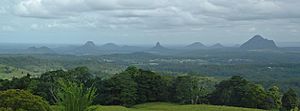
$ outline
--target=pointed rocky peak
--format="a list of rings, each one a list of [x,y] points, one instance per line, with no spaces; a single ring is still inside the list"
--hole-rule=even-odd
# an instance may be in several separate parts
[[[157,44],[151,49],[154,50],[165,50],[166,48],[161,45],[160,42],[155,43]]]
[[[161,42],[157,42],[155,47],[162,47],[160,43]]]
[[[240,48],[247,49],[277,49],[277,47],[274,41],[273,40],[269,40],[264,38],[260,35],[256,35],[250,39],[246,42],[240,46]]]
[[[165,48],[159,43],[161,42],[157,42],[154,48]]]

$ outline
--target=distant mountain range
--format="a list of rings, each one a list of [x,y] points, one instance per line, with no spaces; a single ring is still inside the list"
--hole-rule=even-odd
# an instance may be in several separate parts
[[[196,42],[191,44],[185,47],[188,49],[204,49],[208,47],[206,46],[200,42]]]
[[[273,40],[269,40],[264,38],[260,35],[256,35],[249,40],[240,46],[241,49],[245,49],[249,50],[256,49],[276,49],[278,48]]]
[[[51,49],[45,46],[41,46],[43,47],[30,47],[25,50],[25,53],[42,54],[51,54],[56,52]]]
[[[299,49],[297,47],[293,48],[278,48],[274,41],[263,38],[261,35],[255,35],[255,36],[248,40],[248,41],[241,45],[237,45],[232,47],[226,47],[223,45],[219,43],[209,46],[207,46],[200,42],[195,42],[191,44],[184,47],[178,48],[169,48],[165,47],[158,42],[153,47],[149,47],[129,46],[123,46],[112,43],[108,43],[103,45],[98,46],[92,41],[88,41],[84,44],[79,46],[74,45],[65,47],[60,47],[54,48],[52,49],[44,46],[40,47],[30,47],[26,49],[0,49],[0,53],[12,53],[10,54],[17,53],[22,53],[43,54],[51,54],[55,53],[60,54],[64,54],[85,55],[97,55],[118,54],[122,54],[139,52],[143,52],[157,54],[171,54],[176,55],[176,54],[188,51],[205,50],[219,50],[223,51],[230,50],[246,50],[244,51],[253,50],[261,49],[276,50],[278,49],[283,50],[294,50]]]
[[[108,43],[103,45],[99,48],[101,49],[106,50],[116,50],[120,48],[121,48],[121,47],[113,43]]]

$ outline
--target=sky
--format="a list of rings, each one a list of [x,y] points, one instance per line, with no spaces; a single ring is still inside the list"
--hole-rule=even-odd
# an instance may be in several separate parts
[[[259,34],[266,38],[274,40],[277,42],[300,42],[300,0],[0,0],[0,43],[46,43],[69,44],[81,44],[87,41],[93,41],[97,44],[111,43],[124,44],[155,44],[158,40],[163,44],[189,44],[193,42],[201,42],[205,44],[212,44],[216,43],[229,44],[240,44],[246,41],[254,35]]]

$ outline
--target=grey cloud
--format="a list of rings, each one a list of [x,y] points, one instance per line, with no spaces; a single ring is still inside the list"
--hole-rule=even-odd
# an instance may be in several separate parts
[[[27,1],[22,1],[16,6],[16,10],[17,14],[22,16],[37,17],[41,17],[45,16],[45,18],[52,16],[67,16],[71,14],[79,14],[84,12],[97,11],[105,11],[120,10],[129,16],[139,16],[143,17],[143,11],[146,15],[148,10],[155,10],[167,7],[175,7],[182,10],[192,14],[198,14],[215,17],[222,18],[230,20],[246,20],[257,19],[286,18],[293,17],[291,18],[299,17],[300,14],[298,12],[299,8],[296,6],[300,4],[299,0],[284,0],[286,1],[278,0],[243,0],[239,1],[233,0],[172,0],[25,0]],[[118,15],[121,17],[127,17],[124,15]]]
[[[89,26],[97,28],[106,27],[122,27],[137,28],[162,29],[192,27],[196,29],[203,26],[218,27],[227,27],[243,25],[243,23],[237,21],[251,21],[250,24],[262,22],[258,20],[272,20],[281,19],[285,21],[290,21],[287,19],[292,19],[295,21],[299,20],[300,16],[299,10],[300,0],[238,0],[240,1],[234,0],[21,0],[15,7],[16,15],[24,17],[55,19],[61,24],[73,24],[73,26]],[[248,29],[253,27],[252,25]]]

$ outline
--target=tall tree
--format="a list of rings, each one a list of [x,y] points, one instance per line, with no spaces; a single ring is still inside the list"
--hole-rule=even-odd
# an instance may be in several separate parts
[[[137,84],[138,99],[136,100],[140,103],[149,102],[161,101],[162,99],[163,93],[160,93],[166,91],[166,85],[163,81],[162,77],[159,75],[153,72],[149,71],[140,70],[139,72],[134,78]]]
[[[290,89],[285,93],[284,94],[282,98],[282,110],[287,111],[289,111],[296,108],[297,107],[299,102],[298,101],[296,92],[292,89]]]
[[[243,78],[239,76],[234,76],[227,80],[222,81],[214,87],[216,87],[216,89],[210,96],[210,101],[212,104],[221,105],[242,106],[240,104],[240,103],[242,96],[242,92],[246,92],[244,90],[244,88],[249,82]]]
[[[113,77],[107,80],[104,80],[99,87],[101,88],[99,91],[99,96],[97,96],[101,98],[97,98],[96,102],[104,104],[117,105],[131,106],[135,104],[136,104],[137,94],[137,85],[131,75],[126,72],[122,72],[122,73],[114,75]],[[97,100],[100,99],[102,100]]]
[[[279,87],[275,86],[271,87],[267,92],[268,96],[271,97],[274,103],[274,107],[275,109],[279,109],[280,108],[282,104],[281,99],[281,93]]]
[[[228,80],[225,80],[216,85],[216,90],[211,94],[209,99],[212,104],[223,105],[236,106],[243,107],[256,108],[265,109],[269,109],[272,107],[273,103],[272,101],[269,101],[269,98],[263,87],[260,85],[255,84],[251,83],[243,78],[239,76],[234,76]]]
[[[183,104],[195,104],[203,102],[203,100],[201,100],[207,93],[207,89],[204,89],[206,88],[200,85],[203,84],[199,82],[201,82],[199,78],[192,76],[180,76],[176,78],[174,84],[174,90],[175,95],[174,95],[176,103],[177,102]]]

